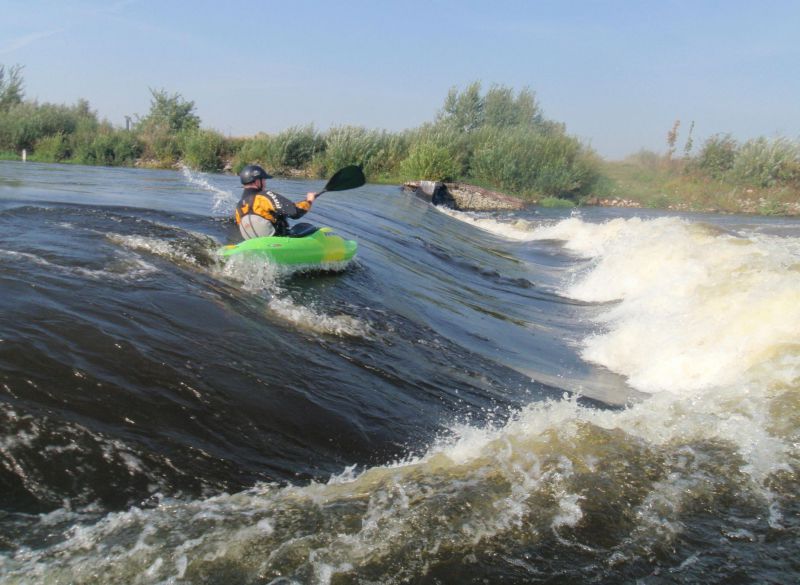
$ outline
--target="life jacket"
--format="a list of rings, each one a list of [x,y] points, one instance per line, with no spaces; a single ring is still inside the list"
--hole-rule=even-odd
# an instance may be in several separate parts
[[[270,191],[262,192],[255,189],[245,189],[241,199],[237,205],[235,213],[236,220],[243,238],[248,239],[256,237],[266,237],[274,235],[285,235],[289,229],[287,215],[295,215],[297,211],[294,204],[277,194]]]

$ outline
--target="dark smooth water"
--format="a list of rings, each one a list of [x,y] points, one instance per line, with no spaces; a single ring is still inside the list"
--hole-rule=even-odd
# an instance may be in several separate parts
[[[508,215],[446,213],[389,185],[323,195],[306,219],[359,241],[359,258],[339,271],[291,274],[253,259],[224,264],[215,251],[238,236],[229,216],[240,191],[235,177],[191,173],[0,162],[0,575],[9,583],[525,583],[642,582],[793,583],[799,578],[797,476],[800,369],[800,225],[793,220],[719,216],[685,217],[629,210],[529,211]],[[321,188],[323,182],[273,181],[272,188],[290,196]]]

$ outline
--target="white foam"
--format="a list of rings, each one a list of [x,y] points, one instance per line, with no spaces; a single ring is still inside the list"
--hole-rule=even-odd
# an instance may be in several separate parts
[[[319,333],[330,334],[340,336],[360,337],[365,338],[371,336],[371,329],[369,325],[354,317],[342,314],[338,315],[329,315],[305,305],[299,305],[287,297],[282,298],[274,297],[269,303],[269,307],[272,312],[295,324],[304,329]]]
[[[123,583],[146,571],[145,583],[192,577],[218,561],[222,567],[234,565],[241,575],[285,574],[289,579],[313,574],[311,582],[324,583],[363,567],[376,567],[384,557],[399,571],[381,581],[401,583],[425,572],[425,565],[442,548],[466,551],[507,534],[516,541],[522,535],[533,543],[550,531],[562,546],[577,547],[593,554],[602,554],[570,536],[590,514],[633,489],[631,517],[637,521],[627,541],[637,555],[643,542],[669,540],[682,530],[681,514],[717,482],[735,481],[723,475],[729,457],[742,456],[751,464],[765,456],[742,448],[758,436],[745,427],[713,423],[735,418],[715,399],[701,405],[683,404],[667,392],[620,412],[584,408],[573,398],[529,405],[504,425],[493,427],[455,427],[453,436],[432,446],[423,456],[355,473],[351,467],[327,483],[284,487],[260,485],[241,493],[187,502],[165,501],[155,509],[112,513],[93,525],[74,527],[64,542],[43,550],[25,550],[0,558],[10,583],[23,583],[32,570],[40,570],[41,580],[63,578],[66,582],[103,571],[109,583]],[[734,453],[715,462],[698,448],[706,442],[731,445]],[[649,492],[640,500],[629,482],[647,484]],[[667,472],[657,473],[641,468],[642,460],[655,467],[666,463]],[[750,470],[752,483],[757,489],[768,476]],[[586,489],[597,473],[604,478],[599,490]],[[614,562],[623,562],[626,546],[614,547]],[[773,464],[780,456],[773,453],[766,458]],[[647,473],[660,477],[648,484]]]
[[[117,244],[132,250],[142,251],[177,262],[196,265],[198,261],[193,256],[180,248],[175,241],[168,240],[152,237],[132,235],[124,235],[112,233],[105,234],[109,240]]]
[[[365,337],[371,336],[372,332],[368,324],[354,317],[347,315],[331,315],[310,305],[296,303],[282,285],[283,280],[293,274],[302,271],[302,267],[289,267],[279,265],[266,261],[262,258],[249,258],[244,255],[235,255],[226,259],[221,265],[221,272],[225,277],[242,283],[242,288],[250,292],[267,292],[270,297],[268,307],[271,313],[303,329],[313,332],[340,336]]]
[[[576,299],[599,302],[619,301],[598,319],[603,331],[586,339],[583,357],[628,377],[631,386],[646,392],[686,392],[735,384],[781,347],[800,339],[800,254],[797,240],[766,236],[740,237],[720,232],[712,227],[671,218],[648,221],[618,219],[599,225],[571,219],[535,231],[536,237],[565,239],[567,248],[596,260],[589,270],[566,287],[565,294]],[[791,371],[783,374],[790,379],[797,374],[796,364],[785,364]]]
[[[284,275],[279,266],[273,263],[257,259],[253,259],[243,255],[236,255],[220,260],[217,269],[223,277],[240,283],[242,289],[252,292],[279,290],[280,282]]]
[[[522,219],[511,219],[506,221],[502,221],[492,217],[483,217],[469,212],[465,212],[451,209],[441,206],[434,206],[435,209],[442,213],[460,221],[474,226],[480,229],[501,237],[512,240],[521,241],[528,241],[537,239],[534,233],[535,228],[538,224]]]

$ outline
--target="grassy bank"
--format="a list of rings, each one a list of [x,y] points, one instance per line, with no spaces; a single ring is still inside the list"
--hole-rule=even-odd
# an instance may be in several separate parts
[[[604,161],[601,166],[603,178],[589,202],[612,204],[615,200],[623,205],[696,211],[716,211],[736,213],[755,213],[771,215],[800,215],[800,144],[783,138],[759,138],[740,143],[727,136],[714,136],[707,141],[696,156],[685,156],[680,158],[643,151],[618,162]]]

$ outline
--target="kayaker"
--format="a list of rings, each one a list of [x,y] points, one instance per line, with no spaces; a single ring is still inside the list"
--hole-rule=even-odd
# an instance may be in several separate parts
[[[276,235],[283,236],[289,235],[290,230],[287,219],[298,219],[310,210],[315,198],[315,193],[308,192],[304,201],[294,203],[284,196],[266,189],[266,180],[272,178],[263,168],[257,165],[246,165],[239,174],[241,182],[244,188],[241,198],[236,207],[235,218],[242,236],[246,239]]]

